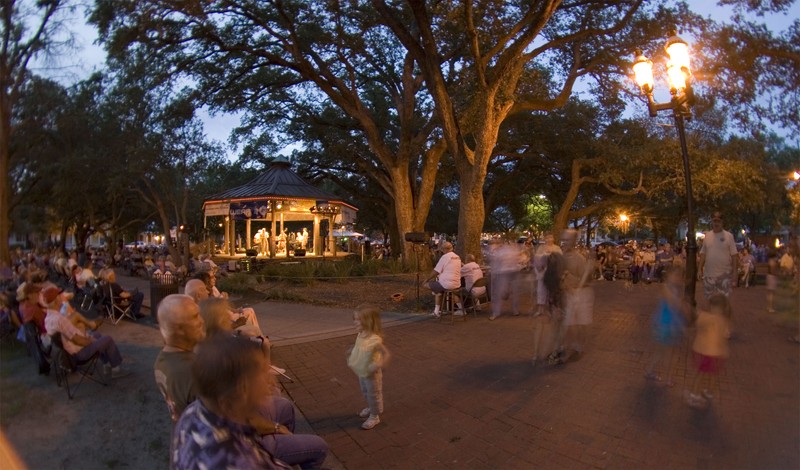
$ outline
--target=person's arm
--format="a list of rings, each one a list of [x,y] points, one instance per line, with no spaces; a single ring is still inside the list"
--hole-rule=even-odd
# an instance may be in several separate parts
[[[258,435],[279,434],[293,434],[289,429],[277,422],[273,422],[260,414],[255,414],[247,418],[248,424],[254,428]]]
[[[425,283],[426,283],[436,279],[439,274],[436,270],[432,270],[432,271],[429,277],[422,282]]]
[[[377,370],[386,366],[391,356],[388,350],[383,343],[379,343],[375,348],[373,352],[373,362],[369,365],[368,370],[370,373],[374,373]]]
[[[705,257],[705,253],[701,251],[700,256],[698,262],[697,272],[698,272],[700,277],[702,277],[704,272]]]

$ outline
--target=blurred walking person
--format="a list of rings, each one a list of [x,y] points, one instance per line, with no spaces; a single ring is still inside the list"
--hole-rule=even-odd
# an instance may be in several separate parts
[[[578,360],[582,357],[588,337],[588,327],[593,323],[594,290],[591,284],[594,270],[594,259],[588,259],[578,250],[577,245],[578,231],[569,229],[564,231],[561,237],[562,247],[564,254],[564,273],[562,277],[562,288],[564,292],[564,325],[566,329],[565,346],[565,353],[556,362],[565,362]]]
[[[729,335],[729,322],[725,315],[730,309],[728,297],[718,293],[711,296],[708,310],[700,310],[696,320],[696,334],[692,348],[697,369],[697,374],[690,389],[686,391],[685,398],[688,405],[697,408],[707,407],[713,397],[712,388],[712,381],[719,373],[729,353],[728,339]]]
[[[670,386],[674,385],[671,376],[671,366],[676,346],[681,340],[685,329],[687,309],[683,294],[684,289],[683,270],[677,267],[671,267],[664,274],[663,295],[652,318],[652,328],[655,347],[652,357],[645,370],[645,378],[657,382]],[[664,368],[664,378],[655,371],[663,366],[664,361],[669,355],[669,359]]]
[[[512,315],[516,316],[520,315],[520,300],[522,287],[519,281],[519,276],[523,268],[528,262],[528,258],[517,244],[504,244],[498,240],[492,240],[489,258],[491,269],[491,305],[492,313],[488,320],[494,320],[501,315],[504,302],[510,298],[512,306]]]

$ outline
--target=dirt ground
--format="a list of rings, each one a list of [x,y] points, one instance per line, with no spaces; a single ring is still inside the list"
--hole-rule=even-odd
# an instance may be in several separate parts
[[[265,282],[256,287],[258,292],[251,291],[242,299],[242,303],[252,303],[266,299],[309,303],[328,306],[353,308],[363,303],[376,304],[381,310],[408,313],[432,308],[433,302],[430,291],[425,287],[417,288],[416,274],[398,274],[357,278],[352,278],[347,281],[316,281],[308,285],[285,282]],[[425,280],[426,274],[419,274],[420,282]]]
[[[47,376],[38,375],[33,361],[27,354],[23,345],[15,341],[6,341],[0,344],[0,427],[22,459],[32,469],[145,469],[168,468],[170,423],[165,404],[153,381],[152,365],[163,342],[155,323],[148,321],[133,322],[123,321],[118,325],[104,324],[99,332],[113,336],[125,359],[125,366],[132,374],[114,381],[107,387],[86,380],[78,389],[74,399],[69,400],[64,389],[56,386],[54,372]],[[343,282],[315,282],[309,285],[282,283],[263,283],[237,300],[240,304],[254,303],[276,295],[284,301],[299,301],[325,305],[351,307],[367,302],[378,304],[380,308],[398,312],[417,311],[416,288],[416,274],[359,279]],[[420,293],[420,309],[427,309],[433,304],[429,291],[422,289]],[[391,299],[394,293],[401,293],[404,300],[397,302]]]

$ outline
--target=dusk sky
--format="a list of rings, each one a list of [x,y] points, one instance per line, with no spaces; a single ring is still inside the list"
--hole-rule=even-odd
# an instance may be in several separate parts
[[[94,28],[86,23],[83,9],[77,8],[72,18],[66,22],[73,24],[71,28],[76,40],[76,48],[74,53],[58,57],[55,62],[41,68],[36,72],[48,75],[62,83],[68,85],[85,78],[94,71],[103,69],[105,53],[101,47],[96,44],[97,34]],[[234,115],[220,115],[211,117],[204,110],[201,115],[208,137],[212,139],[227,142],[229,133],[238,123],[238,118]],[[705,16],[724,17],[729,17],[732,9],[719,7],[714,2],[702,0],[688,1],[693,10]],[[769,16],[766,22],[776,31],[785,30],[795,18],[800,18],[800,5],[796,2],[787,14],[773,15]]]

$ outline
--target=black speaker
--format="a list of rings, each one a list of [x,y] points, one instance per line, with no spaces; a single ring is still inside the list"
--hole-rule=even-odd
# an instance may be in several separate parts
[[[405,241],[415,243],[426,243],[429,237],[425,232],[407,232],[405,235]]]
[[[258,254],[258,250],[256,249],[251,248],[246,250],[246,256],[249,257],[256,257]]]
[[[306,250],[304,249],[295,249],[294,252],[294,256],[299,256],[301,257],[306,255]]]

